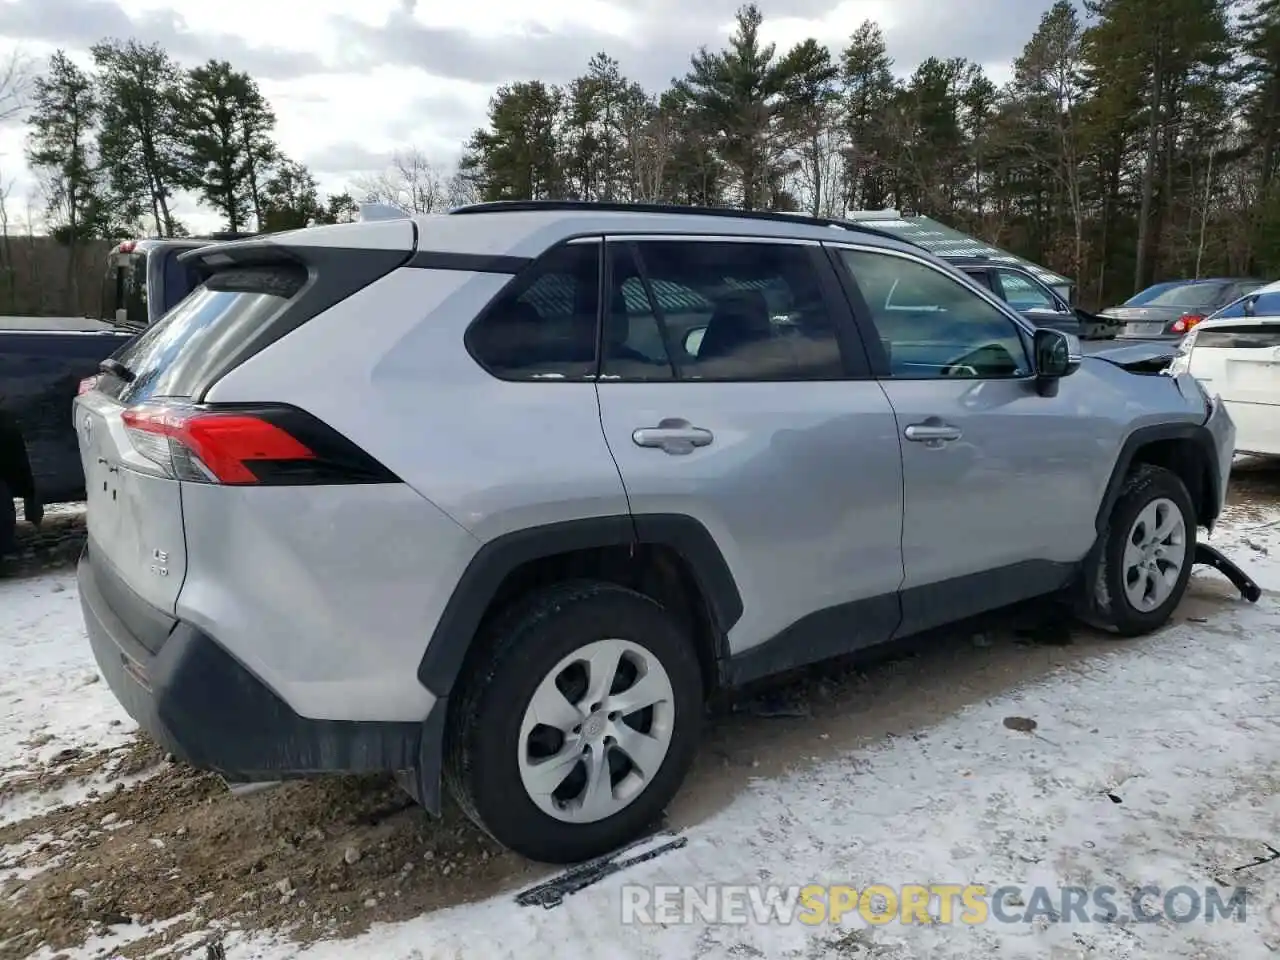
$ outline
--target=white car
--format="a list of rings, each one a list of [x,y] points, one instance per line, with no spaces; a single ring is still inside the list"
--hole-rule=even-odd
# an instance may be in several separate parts
[[[1224,402],[1237,429],[1237,453],[1280,457],[1280,282],[1274,282],[1258,289],[1224,307],[1190,331],[1180,342],[1169,372],[1173,374],[1189,372],[1211,393],[1216,393]]]

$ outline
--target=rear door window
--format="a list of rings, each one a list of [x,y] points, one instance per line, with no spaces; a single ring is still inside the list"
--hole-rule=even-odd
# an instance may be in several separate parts
[[[164,397],[191,398],[193,387],[209,370],[219,365],[252,333],[280,311],[305,283],[306,271],[302,268],[277,266],[226,270],[213,276],[174,309],[112,355],[133,377],[127,381],[114,375],[104,376],[99,389],[127,405]]]

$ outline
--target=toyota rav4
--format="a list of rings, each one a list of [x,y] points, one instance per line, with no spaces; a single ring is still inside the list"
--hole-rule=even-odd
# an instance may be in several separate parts
[[[1075,337],[1032,326],[1004,302],[931,254],[865,226],[779,215],[659,207],[531,202],[472,206],[447,214],[312,228],[202,248],[183,255],[201,281],[195,292],[115,355],[73,411],[88,485],[88,543],[79,567],[80,596],[94,654],[115,695],[143,728],[181,759],[240,784],[339,772],[392,771],[423,806],[438,813],[444,788],[496,840],[539,861],[576,861],[607,851],[645,831],[674,796],[692,761],[707,698],[715,692],[1034,597],[1051,597],[1120,636],[1145,634],[1165,624],[1188,584],[1199,527],[1213,528],[1226,490],[1235,427],[1191,376],[1136,375],[1101,356],[1081,357]]]

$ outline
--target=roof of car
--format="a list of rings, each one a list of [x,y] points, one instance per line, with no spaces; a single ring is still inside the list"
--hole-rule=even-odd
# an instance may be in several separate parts
[[[706,235],[772,237],[783,239],[855,242],[930,257],[930,252],[870,226],[777,213],[760,213],[721,209],[612,204],[519,201],[499,204],[479,204],[440,214],[420,214],[409,217],[310,227],[219,245],[218,250],[276,244],[375,249],[415,249],[420,253],[490,257],[536,258],[553,245],[575,237],[617,233],[636,235]]]

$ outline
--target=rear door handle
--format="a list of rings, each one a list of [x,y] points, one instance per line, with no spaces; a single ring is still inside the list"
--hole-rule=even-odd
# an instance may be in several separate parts
[[[957,427],[940,423],[921,423],[907,426],[904,431],[905,438],[911,441],[925,443],[931,446],[938,446],[945,442],[957,440],[962,437],[962,431]]]
[[[686,420],[675,418],[662,419],[656,427],[639,428],[633,431],[632,437],[635,444],[642,447],[657,447],[669,454],[678,455],[688,454],[696,448],[709,445],[713,440],[713,435],[710,431],[690,425]]]

